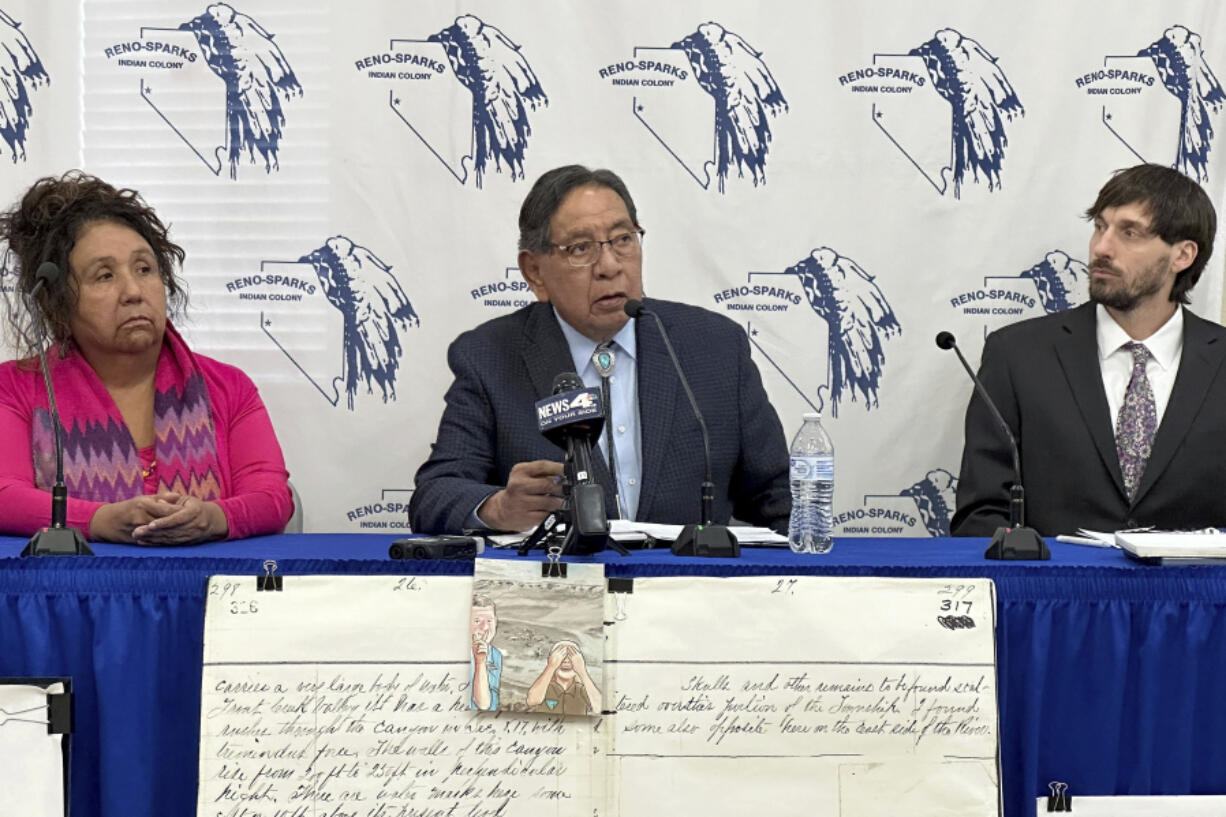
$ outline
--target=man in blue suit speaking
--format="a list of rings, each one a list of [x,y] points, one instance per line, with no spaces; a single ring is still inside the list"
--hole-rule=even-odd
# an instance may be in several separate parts
[[[606,389],[608,420],[592,462],[610,514],[641,521],[681,524],[700,522],[700,488],[705,468],[701,433],[653,319],[630,319],[623,308],[629,300],[643,298],[642,272],[643,234],[629,190],[615,173],[572,165],[549,171],[535,183],[520,209],[519,267],[538,302],[461,334],[448,349],[448,362],[454,376],[431,455],[418,471],[409,514],[415,532],[452,533],[474,528],[515,531],[533,528],[561,504],[562,452],[538,432],[534,402],[550,395],[556,374],[575,371],[588,386]],[[715,523],[737,519],[786,531],[790,509],[787,448],[780,420],[767,398],[744,331],[736,322],[701,308],[647,298],[646,306],[661,317],[710,430]]]

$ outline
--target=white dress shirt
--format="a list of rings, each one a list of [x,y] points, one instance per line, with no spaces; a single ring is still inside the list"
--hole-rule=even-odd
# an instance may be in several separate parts
[[[1132,353],[1122,347],[1133,339],[1114,320],[1102,304],[1096,306],[1096,332],[1101,371],[1113,430],[1130,380],[1133,367]],[[1182,355],[1184,322],[1182,307],[1177,307],[1173,316],[1154,334],[1139,341],[1147,347],[1151,356],[1146,364],[1146,375],[1149,380],[1155,401],[1156,423],[1160,425],[1172,391]]]

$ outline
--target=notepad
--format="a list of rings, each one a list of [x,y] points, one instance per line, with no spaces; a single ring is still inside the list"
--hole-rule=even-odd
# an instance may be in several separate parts
[[[1193,561],[1205,563],[1221,562],[1226,565],[1226,534],[1215,528],[1196,531],[1180,532],[1168,532],[1156,531],[1138,532],[1120,531],[1115,536],[1117,545],[1129,555],[1141,560],[1158,560],[1164,564]]]

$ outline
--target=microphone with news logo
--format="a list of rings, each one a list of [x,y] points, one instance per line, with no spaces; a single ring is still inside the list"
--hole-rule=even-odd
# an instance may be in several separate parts
[[[605,511],[603,487],[594,478],[592,467],[592,446],[603,428],[605,414],[600,390],[586,387],[576,373],[565,372],[556,376],[552,385],[552,395],[536,402],[535,407],[539,432],[565,452],[562,508],[548,515],[521,546],[520,553],[525,554],[534,547],[549,547],[549,539],[559,537],[561,526],[566,525],[561,547],[563,553],[588,554],[601,551],[610,544],[608,520]],[[626,553],[618,544],[611,543],[618,551]]]
[[[1010,447],[1014,476],[1010,497],[1010,524],[997,529],[985,554],[985,558],[999,560],[1050,560],[1050,550],[1036,530],[1025,526],[1025,499],[1021,476],[1019,449],[1014,435],[980,380],[969,365],[957,345],[955,338],[950,332],[942,331],[936,335],[936,345],[943,350],[953,349],[974,384],[976,391],[987,406]]]
[[[55,263],[46,260],[36,271],[36,281],[27,296],[29,308],[34,318],[41,369],[49,403],[56,455],[56,474],[52,494],[51,524],[35,533],[21,553],[22,556],[77,555],[94,555],[80,530],[66,525],[68,491],[65,483],[62,430],[45,351],[47,337],[42,317],[34,301],[41,290],[56,286],[63,274]]]
[[[629,317],[636,318],[645,315],[653,318],[701,431],[702,436],[705,471],[700,488],[700,523],[685,525],[672,547],[673,554],[718,557],[740,557],[740,544],[731,534],[726,525],[712,524],[712,512],[715,487],[712,476],[709,435],[705,421],[660,318],[655,312],[645,307],[641,300],[631,299],[626,302],[624,310]]]

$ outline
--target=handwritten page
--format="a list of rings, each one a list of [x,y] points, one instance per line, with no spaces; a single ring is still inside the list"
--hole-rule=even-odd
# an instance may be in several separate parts
[[[992,585],[988,580],[902,580],[843,578],[640,579],[605,597],[603,718],[566,718],[550,714],[471,710],[473,580],[465,577],[287,576],[282,592],[256,592],[256,577],[214,577],[206,613],[198,814],[210,817],[406,817],[552,815],[647,817],[663,814],[743,815],[770,806],[772,814],[872,817],[896,814],[986,817],[999,813]]]
[[[281,592],[256,592],[256,577],[212,577],[206,609],[198,815],[213,817],[413,817],[595,814],[605,801],[602,755],[595,743],[593,721],[558,717],[469,711],[471,577],[325,576],[286,577]]]
[[[716,579],[686,577],[635,580],[632,592],[610,594],[606,677],[610,679],[609,752],[617,814],[626,815],[668,814],[743,815],[771,805],[771,814],[826,814],[859,817],[900,814],[993,817],[998,813],[997,715],[994,658],[994,590],[990,581],[795,577]]]
[[[48,734],[48,695],[63,693],[63,683],[54,683],[46,687],[19,683],[0,684],[0,815],[24,815],[28,817],[61,817],[65,814],[64,793],[64,761],[62,751],[62,734]]]

